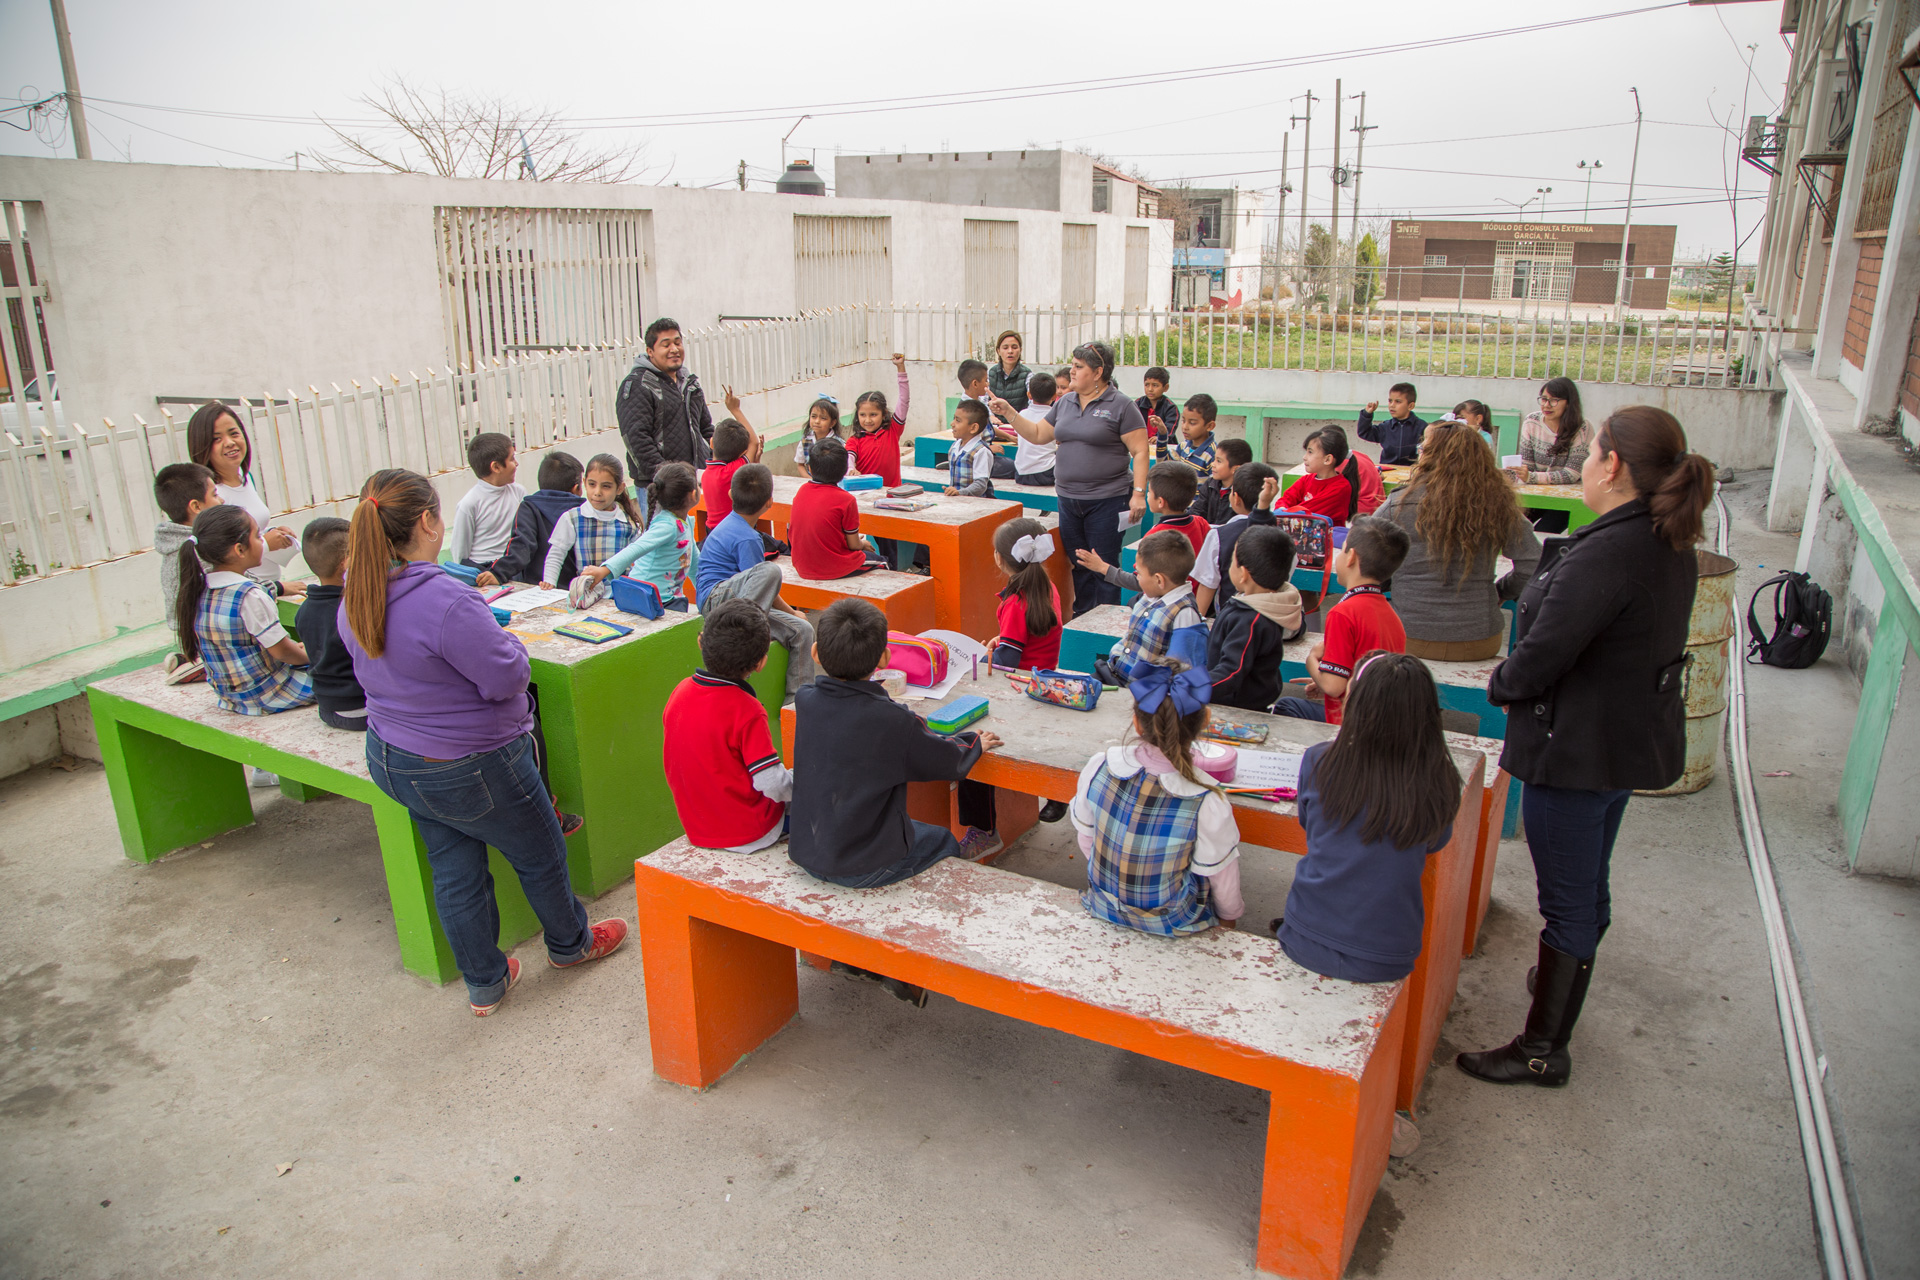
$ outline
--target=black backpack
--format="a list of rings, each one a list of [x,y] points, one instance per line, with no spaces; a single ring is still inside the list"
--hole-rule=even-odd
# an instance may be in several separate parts
[[[1793,669],[1809,667],[1821,657],[1829,640],[1832,606],[1832,596],[1804,573],[1782,572],[1762,583],[1751,598],[1747,617],[1749,642],[1746,661]],[[1764,639],[1755,613],[1760,595],[1774,588],[1772,633]]]

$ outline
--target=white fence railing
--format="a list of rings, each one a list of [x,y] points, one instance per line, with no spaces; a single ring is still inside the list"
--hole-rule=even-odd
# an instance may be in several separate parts
[[[1634,318],[1619,322],[1402,312],[1386,316],[1306,314],[1272,310],[1177,312],[1155,309],[998,308],[902,304],[857,307],[687,332],[688,362],[710,389],[756,393],[828,376],[841,367],[903,351],[911,360],[948,363],[971,357],[991,359],[992,342],[1003,329],[1021,332],[1030,368],[1059,367],[1080,342],[1106,340],[1126,366],[1379,372],[1534,378],[1562,375],[1585,381],[1771,389],[1786,330],[1761,324]],[[466,442],[479,431],[501,431],[530,449],[616,428],[615,396],[638,351],[630,347],[519,354],[472,372],[433,369],[233,398],[254,442],[256,479],[270,508],[281,513],[354,496],[371,471],[395,465],[432,473],[464,467]],[[0,584],[145,550],[159,515],[152,499],[152,475],[169,462],[187,460],[184,407],[87,428],[64,420],[57,405],[14,399],[0,403]]]

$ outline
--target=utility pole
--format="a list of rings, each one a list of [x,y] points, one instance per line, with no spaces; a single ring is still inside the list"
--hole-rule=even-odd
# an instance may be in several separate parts
[[[90,140],[65,8],[64,0],[51,0],[52,16],[65,87],[65,97],[76,157],[83,160],[92,160]]]
[[[1300,278],[1303,288],[1311,290],[1305,262],[1308,239],[1308,214],[1310,183],[1311,108],[1315,98],[1310,89],[1305,95],[1306,103],[1304,116],[1290,116],[1290,124],[1304,122],[1302,169],[1302,178],[1299,190],[1300,197],[1300,245],[1301,267]]]
[[[1276,228],[1275,258],[1273,282],[1276,287],[1274,302],[1278,305],[1277,293],[1280,282],[1281,267],[1284,257],[1286,199],[1292,188],[1287,175],[1288,167],[1288,146],[1291,132],[1283,135],[1281,179],[1278,189],[1278,205],[1275,224]]]
[[[1343,260],[1339,227],[1339,214],[1341,171],[1340,165],[1342,90],[1342,80],[1336,79],[1334,100],[1333,143],[1333,164],[1330,176],[1331,198],[1331,228],[1332,279],[1330,287],[1330,303],[1335,311],[1339,310],[1342,281],[1341,267]]]
[[[1590,221],[1590,207],[1591,183],[1595,172],[1604,167],[1603,162],[1597,159],[1590,161],[1582,159],[1577,164],[1578,169],[1585,171],[1585,195],[1583,201],[1583,223]]]
[[[1359,224],[1361,217],[1360,184],[1363,171],[1364,142],[1366,132],[1379,126],[1368,126],[1365,122],[1366,91],[1355,95],[1360,104],[1358,117],[1351,130],[1357,134],[1355,165],[1352,172],[1353,191],[1352,210],[1356,256],[1360,237]]]
[[[738,162],[737,178],[739,190],[744,192],[747,188],[746,163],[743,158]]]
[[[1629,89],[1634,98],[1636,107],[1636,128],[1621,245],[1616,302],[1616,321],[1623,321],[1629,295],[1628,280],[1629,264],[1628,255],[1630,239],[1633,200],[1637,175],[1637,159],[1642,120],[1642,110],[1636,86]]]

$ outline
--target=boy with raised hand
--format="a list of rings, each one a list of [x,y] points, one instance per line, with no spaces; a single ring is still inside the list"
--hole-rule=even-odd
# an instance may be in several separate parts
[[[947,857],[962,856],[962,847],[947,828],[912,820],[907,813],[908,783],[920,781],[956,781],[965,778],[982,753],[1002,745],[992,732],[938,735],[904,705],[893,701],[871,676],[884,662],[887,650],[887,619],[872,602],[850,597],[836,602],[819,615],[815,654],[823,675],[796,695],[793,749],[795,769],[789,857],[816,878],[852,888],[875,888],[908,879]],[[995,850],[985,847],[968,851],[978,858]]]
[[[1417,392],[1409,381],[1392,384],[1388,397],[1389,418],[1382,422],[1375,422],[1374,412],[1378,407],[1378,401],[1369,402],[1358,415],[1356,429],[1358,438],[1380,444],[1380,466],[1410,465],[1417,459],[1419,446],[1428,424],[1413,413]]]
[[[538,583],[549,549],[554,526],[561,516],[583,503],[582,488],[584,468],[575,455],[555,449],[542,458],[538,471],[539,488],[522,500],[514,518],[513,536],[495,572],[501,582]],[[571,551],[562,564],[560,583],[571,582],[579,573]]]
[[[799,612],[781,600],[781,567],[767,559],[757,523],[773,505],[772,472],[762,463],[742,465],[732,476],[729,495],[732,509],[727,518],[712,528],[702,546],[695,578],[696,604],[703,616],[728,599],[748,599],[767,614],[772,637],[788,650],[786,692],[791,695],[814,678],[813,628]]]
[[[489,588],[503,582],[501,562],[509,549],[520,504],[527,493],[516,481],[517,465],[516,447],[510,437],[496,432],[480,432],[473,437],[466,448],[470,466],[479,480],[459,501],[447,534],[446,547],[451,560],[478,570],[477,585]]]
[[[1351,524],[1343,547],[1335,553],[1333,565],[1345,592],[1327,614],[1324,638],[1305,659],[1309,682],[1324,697],[1322,702],[1294,696],[1279,698],[1272,708],[1273,714],[1340,724],[1344,694],[1363,657],[1374,650],[1398,653],[1405,652],[1405,629],[1385,593],[1391,577],[1405,559],[1410,543],[1408,532],[1397,523],[1370,516],[1356,518]]]
[[[793,777],[773,747],[765,708],[746,679],[765,666],[772,636],[765,612],[747,600],[735,599],[716,605],[704,618],[699,644],[704,666],[677,686],[666,703],[663,719],[665,734],[664,769],[681,823],[694,845],[748,854],[776,843],[786,832],[787,803],[792,799]]]
[[[1193,573],[1197,608],[1204,614],[1211,612],[1217,617],[1238,588],[1230,572],[1235,541],[1254,526],[1272,527],[1277,522],[1272,509],[1279,492],[1279,474],[1266,463],[1249,463],[1236,468],[1228,490],[1233,518],[1211,529],[1199,551]]]
[[[1202,482],[1191,509],[1193,513],[1211,525],[1218,526],[1231,520],[1234,514],[1227,489],[1237,468],[1253,461],[1251,447],[1245,439],[1217,440],[1207,479]]]
[[[1115,566],[1097,567],[1086,558],[1093,553],[1080,552],[1082,565],[1103,573],[1108,581],[1139,593],[1132,607],[1127,633],[1110,655],[1101,655],[1095,659],[1095,673],[1104,684],[1125,686],[1134,663],[1142,659],[1157,660],[1166,656],[1173,631],[1184,627],[1205,625],[1196,608],[1189,578],[1194,562],[1194,550],[1190,542],[1173,530],[1155,529],[1140,540],[1136,548],[1136,573],[1129,574]]]
[[[1229,569],[1236,591],[1222,606],[1208,639],[1208,667],[1213,686],[1213,704],[1265,711],[1280,691],[1282,654],[1288,638],[1298,635],[1304,623],[1301,597],[1289,580],[1293,561],[1293,544],[1285,531],[1273,526],[1248,527],[1234,545]]]

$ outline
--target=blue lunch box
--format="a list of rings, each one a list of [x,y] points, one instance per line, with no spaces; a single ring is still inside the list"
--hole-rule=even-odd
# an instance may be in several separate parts
[[[989,703],[983,696],[969,695],[955,699],[927,713],[927,725],[935,732],[944,735],[954,734],[985,718],[989,709]]]

